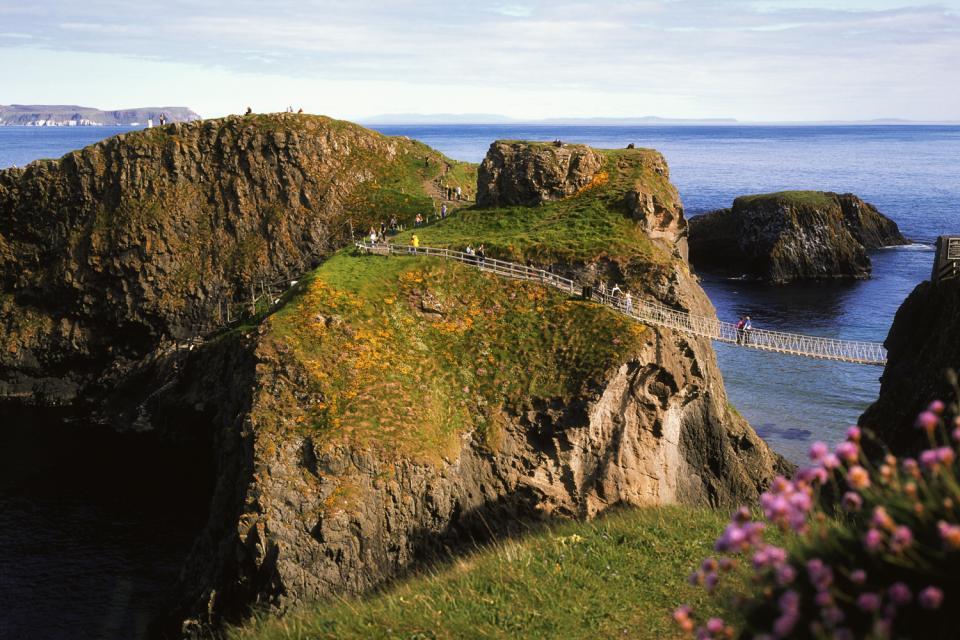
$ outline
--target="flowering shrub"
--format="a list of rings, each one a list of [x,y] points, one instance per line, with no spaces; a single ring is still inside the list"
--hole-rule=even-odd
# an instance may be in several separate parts
[[[886,455],[876,465],[863,454],[861,429],[851,426],[844,441],[832,449],[818,441],[809,450],[813,467],[799,471],[793,479],[778,478],[760,500],[761,519],[744,506],[737,511],[714,547],[723,556],[706,559],[690,579],[711,591],[741,563],[750,575],[748,593],[735,593],[736,603],[744,611],[743,638],[960,638],[960,475],[957,458],[960,435],[960,417],[949,418],[944,403],[937,400],[918,416],[915,427],[927,436],[930,446],[916,459]],[[738,633],[730,624],[716,617],[698,624],[692,611],[684,605],[673,613],[681,629],[701,639],[732,637]],[[776,532],[782,546],[769,542],[769,533]]]

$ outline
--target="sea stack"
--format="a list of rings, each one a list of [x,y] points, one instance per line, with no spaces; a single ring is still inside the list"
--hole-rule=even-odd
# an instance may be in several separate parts
[[[712,212],[691,219],[689,232],[690,260],[698,270],[730,276],[745,276],[775,283],[783,283],[800,280],[868,278],[872,269],[868,251],[884,246],[905,244],[909,242],[900,232],[895,222],[884,216],[872,205],[852,194],[812,191],[786,191],[775,193],[742,196],[734,200],[731,208]]]

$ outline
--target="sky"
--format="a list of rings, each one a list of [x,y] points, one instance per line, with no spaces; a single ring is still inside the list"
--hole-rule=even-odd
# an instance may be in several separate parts
[[[443,0],[372,2],[361,0],[233,0],[229,2],[166,0],[159,2],[0,0],[0,104],[76,104],[107,109],[148,106],[189,106],[207,118],[241,112],[248,106],[259,112],[282,110],[288,106],[354,120],[385,113],[487,113],[519,118],[659,116],[677,118],[728,117],[746,121],[904,119],[960,121],[960,0],[924,4],[891,0],[543,0]]]

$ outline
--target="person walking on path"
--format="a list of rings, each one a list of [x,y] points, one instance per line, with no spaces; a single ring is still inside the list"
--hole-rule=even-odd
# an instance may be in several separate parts
[[[736,333],[736,344],[742,344],[743,340],[743,331],[745,323],[745,317],[742,315],[735,325]]]
[[[620,289],[619,284],[614,284],[610,292],[611,297],[615,298],[616,300],[617,296],[622,294],[622,290]]]
[[[377,240],[377,234],[375,228],[371,226],[370,230],[369,235],[370,242],[372,246],[376,246]]]
[[[440,211],[440,215],[441,219],[445,219],[446,218],[448,209],[446,203],[445,203],[441,205]]]
[[[625,296],[625,309],[627,314],[632,316],[633,312],[633,305],[631,293],[627,292]]]
[[[607,288],[606,283],[604,279],[600,279],[597,288],[601,296],[601,299],[606,296],[607,292]]]
[[[743,344],[750,344],[750,332],[752,329],[752,322],[750,316],[744,316],[744,324],[742,329],[743,337]]]
[[[485,264],[485,251],[484,246],[482,243],[477,250],[476,253],[478,261],[481,267]]]
[[[413,234],[411,237],[411,244],[412,246],[411,253],[415,253],[419,247],[419,239],[417,235]]]
[[[419,227],[423,224],[423,219],[422,215],[418,213],[415,217],[415,227]]]
[[[462,190],[460,186],[456,186],[456,197],[457,201],[460,201],[462,197]]]

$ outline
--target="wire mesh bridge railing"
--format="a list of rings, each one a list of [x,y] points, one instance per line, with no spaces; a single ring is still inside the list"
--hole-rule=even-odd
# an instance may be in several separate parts
[[[886,349],[879,343],[846,340],[758,329],[740,330],[735,324],[721,321],[714,316],[700,316],[677,310],[656,302],[596,291],[590,291],[590,299],[643,323],[672,329],[747,348],[819,359],[882,366],[886,363]],[[537,268],[492,258],[486,258],[450,249],[358,241],[355,246],[363,252],[381,255],[409,255],[432,256],[457,261],[503,277],[542,283],[573,295],[584,293],[585,288],[571,279]]]

